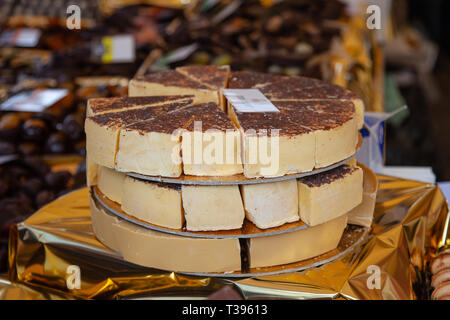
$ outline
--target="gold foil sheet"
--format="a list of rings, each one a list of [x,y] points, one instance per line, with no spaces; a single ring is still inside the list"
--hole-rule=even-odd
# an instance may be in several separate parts
[[[204,298],[229,283],[241,292],[245,298],[334,299],[427,299],[429,294],[427,266],[430,260],[439,249],[449,245],[448,227],[449,223],[448,206],[439,188],[435,185],[378,175],[379,189],[375,211],[375,217],[369,237],[365,243],[347,255],[333,262],[299,272],[271,276],[236,279],[191,276],[142,267],[124,261],[115,253],[103,246],[92,233],[87,188],[73,192],[44,207],[24,222],[13,227],[10,234],[9,285],[0,284],[0,290],[3,298],[53,298],[48,292],[57,293],[59,298],[108,299]],[[68,289],[67,282],[71,275],[67,270],[70,265],[80,266],[80,288]],[[33,288],[34,295],[22,292],[28,287]]]
[[[0,300],[58,300],[73,299],[68,294],[60,292],[54,292],[50,289],[45,289],[41,288],[37,289],[27,285],[15,283],[10,282],[5,276],[0,276]]]

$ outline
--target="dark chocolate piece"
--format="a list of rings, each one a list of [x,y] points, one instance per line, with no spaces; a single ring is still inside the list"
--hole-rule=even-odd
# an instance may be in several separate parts
[[[29,141],[39,141],[45,139],[49,131],[49,129],[45,121],[44,121],[40,119],[33,119],[33,118],[28,120],[23,124],[22,133],[23,139]]]
[[[15,138],[20,131],[21,125],[21,120],[20,118],[17,114],[9,113],[4,115],[0,118],[0,138],[7,139],[11,139]]]
[[[50,135],[47,140],[44,148],[45,152],[49,153],[60,154],[64,153],[68,151],[68,144],[65,136],[60,132],[55,132]]]

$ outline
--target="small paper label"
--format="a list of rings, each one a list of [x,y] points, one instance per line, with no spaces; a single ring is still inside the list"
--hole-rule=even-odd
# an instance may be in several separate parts
[[[135,44],[134,39],[132,35],[115,35],[117,36],[103,37],[101,41],[103,48],[103,52],[100,60],[104,63],[127,63],[134,62],[135,58]]]
[[[40,112],[53,105],[64,97],[68,94],[68,89],[37,89],[30,91],[22,92],[10,98],[4,102],[0,106],[0,111],[12,111],[35,112]]]
[[[19,157],[17,154],[7,154],[9,155],[0,156],[0,164],[8,163],[9,162],[15,160]]]
[[[38,43],[42,32],[38,29],[28,28],[21,28],[19,29],[11,30],[7,30],[2,33],[0,37],[0,46],[26,47],[35,47]]]
[[[7,163],[16,159],[19,157],[17,154],[8,154],[10,155],[6,155],[0,156],[0,165],[5,164],[3,163]]]
[[[244,112],[248,113],[257,112],[280,112],[278,108],[274,105],[271,102],[259,89],[223,89],[222,92],[228,100],[238,112]]]

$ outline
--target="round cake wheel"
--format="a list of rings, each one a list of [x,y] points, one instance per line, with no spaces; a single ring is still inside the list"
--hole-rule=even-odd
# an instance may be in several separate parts
[[[147,229],[129,222],[107,212],[98,201],[93,198],[91,193],[91,212],[93,228],[97,237],[104,245],[117,252],[127,261],[147,267],[194,275],[236,278],[271,275],[298,271],[318,266],[338,259],[351,252],[366,240],[368,228],[351,225],[347,225],[347,217],[343,216],[328,223],[294,232],[250,239],[226,238],[198,238],[178,236]],[[284,244],[284,250],[279,250],[280,243]],[[255,243],[252,249],[252,241],[259,241]],[[265,261],[264,255],[270,258]],[[295,256],[303,258],[295,260]],[[269,241],[272,246],[266,246]],[[286,263],[286,259],[292,260]]]

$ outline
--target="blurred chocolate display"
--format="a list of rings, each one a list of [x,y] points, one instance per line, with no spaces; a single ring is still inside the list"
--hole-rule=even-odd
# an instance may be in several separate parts
[[[32,27],[29,21],[41,21],[43,16],[60,15],[64,10],[64,21],[68,15],[65,11],[70,3],[78,5],[83,13],[81,17],[95,20],[95,27],[71,31],[64,25],[53,24],[42,26],[36,23],[42,32],[41,39],[35,49],[50,51],[50,58],[31,59],[31,48],[25,54],[17,48],[8,48],[10,54],[15,49],[15,54],[0,60],[8,68],[2,73],[0,83],[18,83],[18,76],[14,66],[21,65],[20,75],[27,74],[35,77],[71,81],[78,76],[118,76],[132,78],[147,55],[154,49],[161,49],[164,55],[185,46],[196,44],[195,50],[176,58],[158,60],[157,68],[171,68],[184,64],[230,64],[233,70],[247,69],[291,75],[304,75],[323,78],[322,71],[316,62],[318,56],[330,49],[333,39],[340,36],[342,30],[345,5],[337,0],[260,1],[256,0],[196,1],[177,9],[140,5],[128,5],[129,1],[117,1],[113,2],[79,0],[74,2],[66,0],[53,1],[47,6],[47,0],[6,1],[1,12],[9,12],[10,19],[5,25],[11,29],[25,26]],[[101,43],[103,37],[126,34],[133,35],[136,47],[136,57],[134,63],[119,63],[109,64],[101,63],[95,53],[95,44]],[[25,56],[20,59],[12,58],[19,53]]]
[[[85,104],[74,104],[73,96],[70,94],[52,106],[40,112],[18,112],[0,111],[0,155],[5,155],[13,153],[24,155],[49,154],[77,153],[81,155],[85,153],[74,146],[85,140],[84,133]]]
[[[72,154],[85,155],[85,141],[84,124],[87,100],[91,98],[121,96],[127,95],[128,78],[113,76],[114,77],[102,76],[100,77],[83,77],[75,78],[72,83],[60,83],[69,89],[68,94],[49,107],[39,112],[2,111],[0,106],[0,155],[12,154],[16,153],[22,155],[53,154]],[[20,94],[25,89],[47,88],[51,85],[46,81],[34,80],[27,83],[22,82],[15,86]]]
[[[199,46],[190,56],[187,61],[178,61],[166,67],[172,67],[182,64],[215,64],[219,65],[230,64],[233,70],[250,69],[250,70],[291,75],[304,75],[322,78],[322,74],[315,64],[310,63],[314,57],[321,54],[329,49],[333,38],[340,35],[342,24],[339,20],[344,16],[344,4],[336,0],[317,0],[281,1],[273,5],[265,7],[261,4],[267,2],[257,0],[243,1],[222,1],[208,8],[205,2],[199,1],[197,7],[185,9],[185,16],[175,18],[168,23],[165,29],[164,37],[168,50],[195,43]]]
[[[31,86],[36,87],[44,85],[51,86],[57,85],[54,79],[45,79],[45,77],[41,76],[42,70],[49,66],[52,58],[52,53],[47,50],[40,50],[17,48],[0,48],[0,66],[2,70],[0,77],[0,83],[3,85],[8,85],[8,89],[14,92]]]
[[[24,220],[41,207],[52,201],[56,198],[72,190],[83,187],[86,183],[85,176],[86,175],[84,162],[80,164],[74,174],[65,169],[53,171],[49,164],[37,157],[27,157],[4,163],[0,165],[0,269],[0,273],[6,271],[6,266],[7,242],[10,225]]]

